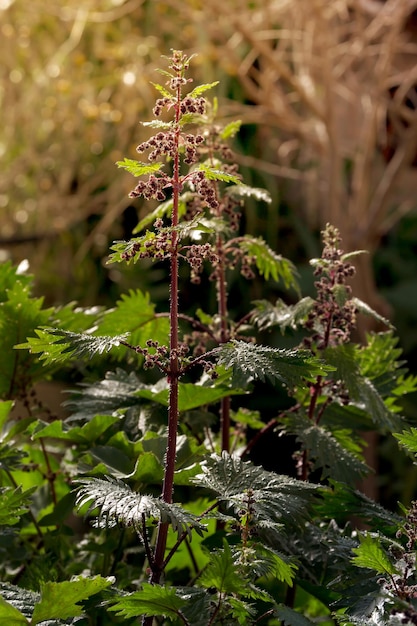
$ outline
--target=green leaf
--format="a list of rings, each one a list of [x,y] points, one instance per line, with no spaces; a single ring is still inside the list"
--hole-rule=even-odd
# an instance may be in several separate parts
[[[243,576],[239,568],[234,562],[231,551],[226,539],[223,539],[223,549],[214,551],[211,556],[209,564],[204,570],[199,579],[199,584],[208,589],[213,587],[222,594],[238,594],[246,595],[248,590],[248,582]]]
[[[396,431],[400,429],[401,425],[401,419],[388,409],[379,393],[370,379],[362,375],[360,369],[360,354],[352,344],[345,344],[326,349],[324,354],[326,363],[336,368],[336,372],[331,376],[336,380],[342,380],[349,393],[350,400],[355,406],[367,412],[373,423],[378,425],[379,428],[391,431]]]
[[[136,177],[149,174],[154,173],[159,171],[163,165],[163,163],[145,163],[135,160],[127,158],[123,158],[125,160],[116,162],[116,164],[119,168],[123,168]]]
[[[174,122],[165,122],[161,120],[151,120],[153,121],[143,122],[142,123],[143,126],[161,130],[168,130],[173,128],[174,124]]]
[[[112,348],[121,346],[121,342],[128,340],[129,333],[125,333],[117,336],[97,336],[87,333],[77,333],[55,328],[47,328],[42,330],[36,330],[37,338],[28,338],[27,344],[21,344],[19,348],[29,347],[32,353],[36,353],[40,354],[40,359],[44,360],[47,364],[54,363],[60,363],[68,361],[72,359],[86,357],[91,358],[95,355],[110,351]]]
[[[296,278],[297,272],[293,263],[274,252],[266,243],[263,239],[246,236],[239,238],[239,247],[248,255],[252,257],[257,268],[260,274],[267,280],[271,277],[276,282],[282,280],[286,288],[292,287],[298,291],[298,286]]]
[[[302,449],[308,452],[308,460],[313,462],[313,470],[322,469],[322,479],[329,477],[342,482],[351,483],[367,474],[369,470],[365,463],[360,458],[361,449],[353,440],[351,431],[340,431],[330,432],[321,426],[316,424],[302,414],[293,414],[284,418],[285,431],[296,435],[297,439],[301,444]]]
[[[199,522],[196,517],[175,504],[169,504],[158,498],[133,492],[127,484],[108,476],[104,479],[94,478],[86,478],[75,481],[80,485],[77,492],[76,504],[78,508],[89,505],[88,513],[99,507],[100,511],[98,521],[101,526],[112,526],[116,524],[120,524],[126,527],[132,527],[141,532],[142,528],[142,516],[170,523],[174,531],[179,535],[186,531],[190,537],[193,529],[200,535],[207,529]]]
[[[24,625],[28,626],[29,623],[25,616],[16,608],[7,602],[0,596],[0,626],[20,626]]]
[[[220,364],[233,370],[232,386],[243,388],[253,379],[258,379],[262,381],[268,380],[273,383],[278,382],[291,388],[305,384],[306,380],[314,381],[317,376],[327,375],[332,369],[323,364],[318,360],[312,357],[308,351],[300,350],[289,350],[257,345],[240,341],[235,341],[222,345],[218,350]]]
[[[115,611],[117,616],[128,618],[132,618],[142,616],[160,616],[170,619],[174,619],[181,615],[181,609],[186,605],[186,600],[176,593],[175,587],[165,587],[158,585],[152,585],[144,582],[140,590],[125,596],[118,600],[109,610]]]
[[[232,138],[238,133],[240,129],[242,124],[242,120],[235,120],[226,125],[222,130],[220,134],[220,138],[223,140],[228,140],[226,139]]]
[[[304,323],[309,313],[312,309],[314,305],[314,300],[310,297],[305,297],[300,300],[294,305],[288,305],[279,298],[274,305],[267,300],[258,300],[254,302],[256,309],[252,315],[251,319],[252,323],[256,324],[262,331],[274,326],[279,326],[283,333],[288,328],[296,329]]]
[[[386,554],[382,547],[380,538],[367,533],[366,535],[359,535],[360,545],[352,550],[356,556],[351,559],[356,566],[371,569],[380,574],[388,574],[392,575],[397,573],[397,570]]]
[[[393,433],[394,436],[407,451],[413,454],[417,454],[417,428],[411,426],[409,430],[405,430],[401,433]]]
[[[121,298],[117,302],[115,308],[105,312],[96,327],[95,334],[102,336],[118,336],[120,329],[129,334],[129,343],[135,346],[140,345],[145,345],[147,340],[151,337],[155,341],[164,345],[168,344],[169,338],[169,317],[155,316],[155,305],[151,303],[149,294],[141,292],[140,290],[131,290],[126,294],[122,294]],[[129,354],[134,354],[134,352],[128,348],[121,347],[117,352],[118,358],[122,358]]]
[[[354,297],[350,299],[355,305],[358,312],[366,315],[383,324],[392,329],[394,328],[393,324],[386,318],[382,316],[372,309],[368,304],[357,298]]]
[[[77,603],[84,600],[110,586],[113,581],[111,578],[104,578],[100,576],[89,578],[78,576],[72,580],[58,583],[48,582],[43,585],[41,591],[41,600],[35,605],[31,623],[34,625],[49,619],[57,618],[63,620],[75,616],[79,616],[83,614],[83,610]]]
[[[188,94],[188,97],[194,98],[198,97],[203,93],[211,89],[219,84],[219,81],[217,81],[207,84],[203,84],[196,87]]]
[[[0,352],[3,356],[0,361],[0,399],[12,399],[23,392],[26,386],[31,386],[35,380],[45,376],[45,372],[29,352],[16,350],[13,348],[22,342],[39,326],[48,323],[52,309],[42,309],[43,299],[31,298],[30,289],[25,281],[20,282],[19,276],[15,274],[16,282],[4,294],[5,300],[0,303]]]
[[[226,195],[239,199],[250,197],[254,198],[258,201],[262,201],[268,204],[272,203],[272,198],[267,190],[261,188],[257,188],[253,187],[240,183],[240,184],[227,187],[226,192],[225,190]]]
[[[83,419],[91,420],[95,415],[113,415],[122,409],[138,406],[144,403],[137,396],[138,389],[147,388],[138,378],[134,372],[128,373],[118,367],[115,372],[107,372],[104,379],[91,385],[83,385],[81,389],[74,390],[72,398],[64,403],[64,406],[71,410],[75,411],[71,416],[71,421]]]
[[[171,215],[174,200],[170,199],[160,204],[150,213],[145,216],[137,225],[133,231],[134,235],[155,222],[155,220],[164,218]],[[183,217],[187,209],[187,204],[195,195],[189,191],[180,195],[179,200],[178,213],[179,217]]]
[[[233,175],[216,168],[207,166],[201,163],[195,171],[203,171],[207,180],[215,180],[225,182],[231,182],[236,185],[240,184],[240,180],[237,176]]]
[[[166,89],[166,88],[159,84],[158,83],[150,82],[158,91],[163,97],[167,98],[172,99],[173,96],[171,92]],[[170,74],[167,75],[171,76]]]
[[[11,525],[17,524],[22,516],[29,511],[30,497],[36,488],[36,486],[23,492],[21,486],[14,489],[10,487],[6,487],[0,488],[0,526]]]
[[[273,525],[284,521],[290,524],[302,519],[307,513],[307,506],[311,499],[316,487],[311,484],[267,471],[249,462],[243,462],[239,457],[229,455],[224,451],[222,456],[212,455],[201,464],[202,473],[194,478],[192,482],[215,492],[218,498],[239,511],[246,506],[248,491],[251,490],[251,500],[253,504],[253,513],[258,524],[269,523]]]
[[[276,616],[287,626],[313,626],[317,622],[313,622],[309,619],[289,607],[284,605],[280,605],[275,611]]]

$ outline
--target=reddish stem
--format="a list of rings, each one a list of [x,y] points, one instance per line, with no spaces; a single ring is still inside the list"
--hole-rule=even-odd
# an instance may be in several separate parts
[[[175,229],[178,224],[179,197],[181,189],[179,148],[180,130],[179,122],[181,94],[179,86],[177,92],[176,123],[175,140],[176,144],[175,157],[173,163],[172,187],[173,191],[173,205],[171,221],[172,231],[172,239],[170,261],[170,356],[168,371],[169,395],[168,426],[168,436],[162,494],[162,499],[168,503],[172,503],[173,493],[178,421],[179,416],[178,403],[178,388],[180,369],[178,355],[178,233]],[[158,532],[155,550],[155,554],[150,582],[159,583],[163,570],[169,524],[160,522],[158,528]]]

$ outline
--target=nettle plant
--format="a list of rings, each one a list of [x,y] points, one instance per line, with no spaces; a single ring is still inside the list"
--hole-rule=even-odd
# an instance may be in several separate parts
[[[2,431],[0,450],[0,572],[0,622],[11,625],[183,624],[197,626],[248,624],[303,626],[314,624],[417,624],[415,553],[416,504],[401,516],[387,511],[355,489],[356,482],[369,472],[363,458],[363,431],[392,432],[410,455],[417,453],[417,430],[407,427],[400,416],[401,396],[416,390],[417,380],[407,375],[392,329],[369,336],[365,346],[351,340],[358,313],[378,316],[351,294],[352,253],[343,254],[338,229],[328,225],[323,233],[323,256],[313,261],[317,297],[302,298],[294,305],[255,301],[241,319],[231,319],[227,292],[236,267],[249,280],[257,273],[298,291],[294,265],[270,249],[262,239],[240,233],[240,215],[246,197],[268,203],[268,193],[243,184],[227,141],[240,129],[237,121],[223,127],[216,122],[216,103],[209,105],[203,94],[217,83],[190,88],[189,59],[182,52],[172,51],[154,110],[155,119],[145,124],[156,133],[137,148],[147,161],[125,160],[117,164],[139,178],[131,196],[159,203],[138,225],[131,240],[114,242],[110,263],[139,263],[144,258],[169,264],[169,310],[158,314],[148,295],[138,290],[124,294],[114,308],[79,309],[73,304],[47,309],[31,293],[31,278],[7,262],[0,267],[0,321],[3,364],[0,370],[0,424]],[[61,421],[38,399],[35,384],[70,366],[89,375],[65,404],[70,416]],[[249,460],[253,445],[261,446],[271,431],[279,431],[285,446],[295,443],[293,476],[267,471]],[[180,268],[187,268],[190,285],[208,280],[216,292],[217,310],[189,315],[181,309]],[[260,411],[247,408],[258,392],[255,383],[282,398],[284,389],[288,407],[267,423]],[[257,335],[274,328],[289,333],[302,332],[302,344],[289,350],[257,343]],[[109,371],[98,379],[104,360]]]

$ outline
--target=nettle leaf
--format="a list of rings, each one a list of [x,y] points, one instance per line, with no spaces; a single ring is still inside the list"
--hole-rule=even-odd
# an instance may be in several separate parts
[[[7,602],[0,596],[0,626],[18,626],[29,625],[29,623],[25,616],[16,608],[12,605]]]
[[[241,184],[229,186],[225,191],[225,194],[234,198],[242,199],[243,198],[252,197],[258,201],[262,201],[269,204],[273,201],[268,191],[262,188],[257,188],[246,185],[241,183]]]
[[[121,262],[129,264],[132,262],[136,263],[141,257],[140,255],[148,251],[146,245],[150,243],[155,244],[157,236],[155,232],[151,231],[147,231],[143,236],[133,238],[127,241],[122,240],[114,241],[110,249],[114,251],[114,253],[110,254],[107,261],[108,264],[113,263]],[[127,254],[128,260],[126,260],[125,255]]]
[[[312,622],[312,621],[289,607],[284,605],[280,605],[273,613],[287,626],[313,626],[317,622]]]
[[[242,125],[242,121],[240,120],[235,120],[226,125],[222,130],[220,134],[220,138],[224,140],[226,140],[234,137],[239,131]]]
[[[161,120],[151,120],[153,121],[144,122],[140,122],[143,126],[161,130],[166,130],[170,129],[174,126],[174,122],[173,121],[169,122],[165,122]]]
[[[244,509],[250,489],[254,514],[258,522],[270,522],[274,524],[284,522],[293,523],[298,519],[302,519],[307,513],[307,507],[316,488],[314,485],[285,476],[278,475],[272,472],[268,472],[249,462],[244,462],[238,457],[223,452],[222,456],[212,455],[201,465],[202,473],[191,481],[215,492],[218,498],[226,502],[237,511]]]
[[[353,548],[352,551],[356,556],[351,559],[355,565],[373,570],[380,574],[388,574],[392,575],[398,573],[395,567],[388,557],[381,545],[381,541],[379,537],[368,533],[365,535],[359,535],[360,544],[357,548]]]
[[[252,315],[251,319],[252,323],[256,324],[262,331],[274,326],[279,326],[283,333],[288,328],[297,329],[307,318],[314,305],[314,300],[310,297],[305,297],[300,300],[294,305],[288,305],[279,298],[274,305],[267,300],[258,300],[254,302],[256,309]]]
[[[106,311],[99,322],[96,327],[95,333],[101,336],[117,336],[121,327],[129,336],[129,343],[135,346],[140,345],[144,345],[150,337],[161,344],[167,344],[169,336],[169,321],[168,317],[157,317],[155,314],[155,305],[151,303],[149,294],[141,292],[140,290],[130,290],[127,294],[123,294],[114,309]],[[118,358],[122,358],[126,355],[126,351],[133,352],[127,348],[123,348],[117,351]]]
[[[147,387],[139,379],[134,372],[128,373],[118,367],[115,372],[110,371],[105,374],[105,378],[90,385],[80,385],[80,389],[73,390],[71,400],[67,401],[63,404],[66,408],[75,411],[71,416],[71,421],[83,419],[91,420],[95,415],[113,415],[120,410],[140,405],[143,401],[135,395],[140,387]]]
[[[301,443],[302,450],[308,451],[308,459],[313,462],[313,470],[322,469],[322,479],[329,477],[342,482],[351,483],[368,473],[369,469],[359,456],[362,450],[353,440],[351,431],[346,430],[331,432],[313,422],[305,416],[300,414],[293,414],[283,418],[286,433],[296,434],[297,441]]]
[[[11,525],[17,524],[22,516],[29,510],[30,501],[30,497],[36,489],[36,486],[22,492],[22,486],[16,487],[18,488],[6,487],[0,488],[0,526]]]
[[[208,589],[214,587],[220,594],[234,594],[247,596],[248,592],[248,582],[242,574],[242,568],[235,564],[231,550],[229,545],[225,539],[223,539],[223,549],[214,551],[211,555],[209,563],[199,578],[199,584]]]
[[[258,379],[262,381],[279,382],[291,388],[305,384],[306,380],[313,381],[319,376],[327,375],[331,369],[318,360],[312,357],[308,351],[295,349],[289,350],[257,345],[240,341],[233,341],[223,345],[218,349],[219,359],[219,364],[233,369],[232,385],[241,388],[245,387],[251,380]]]
[[[260,274],[267,280],[271,278],[276,282],[282,280],[286,288],[292,287],[298,292],[298,286],[296,278],[298,272],[292,262],[275,253],[266,243],[262,238],[254,238],[249,236],[245,236],[238,239],[239,247],[244,250],[246,254],[250,255],[254,258],[254,262]]]
[[[357,298],[355,297],[350,298],[355,305],[358,312],[366,315],[383,324],[389,328],[393,329],[394,327],[392,323],[386,318],[382,316],[372,309],[368,304]]]
[[[205,92],[211,89],[219,84],[219,80],[214,82],[200,85],[194,88],[188,95],[188,97],[194,98],[198,97]]]
[[[231,182],[236,185],[240,184],[240,180],[237,176],[233,175],[219,169],[202,164],[200,164],[195,171],[200,171],[204,172],[206,179],[219,181],[226,182]]]
[[[24,389],[25,381],[31,385],[33,380],[44,377],[45,373],[40,365],[29,352],[13,349],[19,344],[25,341],[28,336],[33,333],[35,328],[48,322],[54,309],[43,309],[43,298],[38,299],[31,297],[30,288],[25,281],[19,282],[19,276],[15,274],[16,282],[3,294],[5,299],[0,304],[0,352],[3,356],[0,363],[0,398],[5,399],[13,398]]]
[[[128,618],[132,618],[142,616],[159,616],[170,619],[175,619],[181,616],[181,611],[186,603],[186,599],[177,594],[176,588],[143,583],[140,590],[125,596],[118,600],[109,610],[116,612],[117,616]]]
[[[116,162],[116,164],[119,168],[123,168],[136,177],[151,174],[159,171],[164,164],[162,163],[144,163],[133,159],[125,158],[123,159],[125,160]]]
[[[18,347],[29,347],[32,353],[36,353],[40,354],[39,359],[43,360],[46,364],[66,362],[72,359],[86,357],[91,358],[96,355],[108,352],[114,347],[118,347],[129,337],[129,333],[116,336],[97,336],[87,333],[77,333],[55,328],[47,328],[40,330],[35,330],[38,338],[29,338],[27,343]]]
[[[107,588],[114,582],[114,578],[104,578],[100,576],[96,576],[92,578],[87,578],[83,576],[78,576],[70,581],[66,581],[57,583],[53,582],[47,582],[42,585],[41,590],[41,597],[39,602],[35,604],[31,622],[34,625],[49,619],[57,619],[64,620],[71,617],[79,616],[83,614],[83,609],[78,603]]]
[[[165,202],[161,203],[155,210],[145,216],[137,225],[133,231],[133,235],[141,231],[145,228],[154,223],[156,219],[161,219],[171,214],[173,206],[173,200],[171,198]],[[179,204],[178,209],[180,218],[186,213],[187,207],[187,203],[195,196],[191,191],[182,194],[179,198]]]
[[[362,375],[360,369],[360,358],[354,345],[350,344],[346,344],[326,349],[324,356],[327,363],[336,368],[336,372],[331,376],[336,380],[342,380],[348,391],[351,402],[359,408],[367,412],[373,423],[378,425],[379,428],[386,429],[390,431],[398,431],[401,426],[401,419],[388,409],[380,395],[370,379]]]
[[[80,485],[76,499],[76,505],[79,509],[89,504],[88,513],[100,508],[98,520],[100,526],[112,526],[117,524],[127,527],[132,527],[136,530],[142,527],[142,516],[170,523],[174,531],[179,535],[186,531],[190,537],[193,529],[201,536],[207,528],[199,522],[195,516],[183,509],[179,505],[166,503],[158,498],[133,492],[129,486],[108,476],[104,479],[96,478],[86,478],[75,481]]]
[[[166,88],[159,84],[158,83],[150,82],[150,84],[154,86],[163,97],[167,98],[172,99],[173,96],[171,92],[166,89]],[[170,74],[167,75],[171,76]]]
[[[407,451],[415,455],[417,454],[417,428],[411,426],[409,430],[405,430],[400,433],[393,433],[394,436]]]

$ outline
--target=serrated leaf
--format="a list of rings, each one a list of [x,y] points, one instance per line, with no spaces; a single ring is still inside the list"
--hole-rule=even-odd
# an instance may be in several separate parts
[[[31,298],[30,288],[24,281],[20,283],[19,276],[15,274],[16,282],[4,294],[5,301],[0,302],[0,353],[4,356],[0,361],[0,399],[11,399],[23,391],[22,384],[26,380],[30,386],[34,380],[45,376],[45,372],[29,352],[13,349],[19,344],[25,341],[27,336],[33,333],[35,328],[48,322],[53,309],[43,309],[43,298]]]
[[[87,333],[77,333],[55,328],[48,328],[35,331],[38,337],[30,337],[26,344],[20,344],[19,348],[29,348],[32,353],[40,354],[39,358],[47,364],[54,363],[60,363],[68,361],[72,359],[86,357],[91,358],[96,355],[108,352],[114,347],[118,347],[129,337],[129,333],[116,336],[97,336]]]
[[[397,573],[397,570],[386,554],[381,545],[381,541],[377,536],[373,536],[369,534],[363,535],[359,535],[360,544],[357,548],[353,548],[352,551],[356,556],[351,559],[355,565],[373,570],[380,574],[388,574],[392,575]]]
[[[16,608],[12,605],[7,602],[0,596],[0,626],[18,626],[29,625],[29,623],[25,616]]]
[[[71,421],[83,419],[91,420],[95,415],[113,415],[120,410],[140,405],[143,402],[136,395],[137,391],[142,387],[147,387],[138,378],[134,372],[128,373],[118,367],[115,372],[110,371],[105,374],[105,378],[90,385],[82,385],[80,389],[73,390],[71,399],[63,403],[66,408],[75,412],[71,416]]]
[[[154,223],[156,219],[161,219],[167,216],[169,216],[172,211],[173,204],[173,200],[171,198],[165,202],[161,203],[156,209],[144,217],[137,225],[133,231],[133,235],[141,231],[145,228]],[[194,194],[191,192],[184,192],[179,198],[179,206],[178,204],[179,217],[182,217],[186,213],[187,207],[187,202],[193,198]]]
[[[279,382],[291,388],[304,384],[306,380],[314,381],[317,376],[327,375],[331,369],[318,360],[312,357],[309,351],[280,349],[248,343],[241,341],[234,341],[223,345],[218,350],[219,364],[232,369],[233,373],[232,380],[232,385],[243,389],[252,379],[258,379],[262,381]]]
[[[163,165],[163,163],[144,163],[133,159],[125,158],[123,159],[125,160],[116,162],[117,166],[126,170],[134,176],[137,177],[154,173],[159,171]]]
[[[68,618],[83,615],[83,610],[77,603],[107,588],[112,584],[113,579],[96,576],[92,578],[87,578],[82,576],[78,576],[70,581],[66,581],[57,583],[52,582],[48,582],[43,585],[41,591],[41,600],[35,605],[32,617],[31,624],[35,625],[45,620],[57,618],[63,620]]]
[[[151,120],[153,121],[143,122],[142,123],[143,126],[161,130],[168,130],[173,128],[174,124],[173,122],[165,122],[161,120]]]
[[[307,506],[310,501],[316,487],[303,481],[299,481],[286,476],[281,476],[258,467],[249,462],[243,462],[239,457],[229,455],[224,451],[222,456],[212,455],[201,465],[202,473],[194,478],[192,482],[214,491],[219,499],[224,501],[237,511],[241,510],[247,500],[248,489],[250,490],[253,506],[253,513],[258,523],[263,521],[268,522],[272,525],[283,522],[293,523],[307,514]]]
[[[310,297],[305,297],[300,300],[294,305],[288,305],[280,299],[276,301],[275,305],[266,300],[255,301],[256,309],[251,318],[251,322],[257,325],[262,331],[274,326],[279,326],[282,332],[287,328],[291,328],[296,329],[303,324],[314,305],[314,300]]]
[[[266,243],[263,239],[245,236],[238,239],[239,247],[248,255],[252,257],[259,272],[267,281],[270,278],[277,282],[282,280],[286,288],[292,287],[298,291],[297,276],[297,272],[295,267],[292,262],[275,253]]]
[[[265,189],[253,187],[240,183],[241,184],[229,186],[225,191],[226,195],[232,196],[234,198],[242,198],[251,197],[259,201],[262,201],[268,204],[272,203],[272,199],[268,191]]]
[[[30,500],[29,499],[36,487],[23,491],[21,486],[14,488],[8,487],[0,488],[0,526],[13,525],[17,524],[20,520],[20,519],[29,509]]]
[[[248,586],[248,582],[243,576],[234,562],[230,548],[225,538],[223,541],[223,549],[212,553],[209,564],[204,570],[199,579],[199,583],[206,588],[213,587],[222,594],[239,594],[246,595]]]
[[[190,537],[193,529],[200,535],[207,529],[199,522],[196,517],[183,509],[179,505],[167,503],[158,498],[133,492],[127,484],[108,476],[104,479],[94,478],[81,479],[76,481],[80,486],[77,491],[76,506],[80,508],[89,505],[89,513],[99,507],[99,523],[104,526],[117,524],[141,530],[142,516],[170,523],[174,531],[179,535],[186,531]]]
[[[173,96],[171,92],[166,89],[166,88],[159,84],[158,83],[150,82],[158,91],[163,97],[167,98],[172,99]],[[167,75],[171,76],[170,74]]]
[[[211,89],[219,84],[219,80],[214,82],[200,85],[194,88],[188,95],[188,97],[194,98],[198,97],[203,93]]]
[[[288,606],[280,605],[274,612],[279,619],[287,626],[314,626],[315,622],[312,621]]]
[[[129,343],[135,346],[140,345],[145,345],[147,341],[150,337],[162,345],[168,344],[169,336],[169,317],[155,316],[155,305],[151,303],[149,294],[141,292],[140,290],[131,290],[126,294],[122,294],[114,309],[106,311],[97,325],[95,333],[101,336],[117,336],[121,327],[129,336]],[[120,359],[126,356],[126,353],[132,354],[132,350],[122,347],[117,353],[117,357]]]
[[[405,430],[400,433],[393,433],[394,436],[407,451],[413,454],[417,454],[417,428],[411,426],[409,430]]]
[[[235,120],[226,125],[222,130],[220,134],[220,138],[224,140],[226,140],[230,138],[232,138],[238,133],[240,129],[242,124],[242,120]]]
[[[346,344],[326,349],[324,354],[326,362],[336,368],[336,372],[331,376],[336,380],[342,380],[348,391],[351,402],[359,408],[367,412],[373,422],[378,425],[381,429],[387,429],[390,431],[398,431],[401,426],[401,419],[388,409],[380,395],[371,380],[361,374],[360,367],[360,358],[354,345]]]
[[[355,305],[358,312],[366,315],[383,324],[392,329],[394,328],[393,324],[386,318],[381,315],[371,308],[368,304],[357,298],[353,297],[351,300]]]
[[[175,587],[166,587],[158,585],[152,585],[144,582],[140,590],[125,596],[118,600],[109,610],[116,612],[117,616],[128,618],[132,618],[142,616],[160,616],[173,619],[178,618],[182,608],[186,605],[186,600],[176,593]]]
[[[203,171],[207,180],[215,180],[225,182],[231,182],[237,185],[241,183],[238,177],[234,175],[228,173],[214,167],[210,167],[203,164],[200,164],[196,170],[197,171]]]
[[[350,431],[337,431],[333,434],[321,426],[316,424],[301,414],[293,414],[284,418],[285,431],[291,434],[295,434],[303,449],[307,451],[309,460],[313,465],[313,470],[322,469],[322,479],[329,477],[342,482],[351,483],[368,473],[369,469],[359,456],[361,449],[353,440]]]

